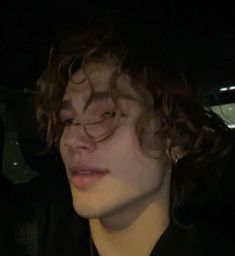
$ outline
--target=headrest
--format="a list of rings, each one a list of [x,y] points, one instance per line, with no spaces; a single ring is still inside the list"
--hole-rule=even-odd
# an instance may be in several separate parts
[[[26,162],[32,169],[40,174],[46,175],[51,174],[56,171],[59,161],[55,152],[50,151],[45,153],[46,146],[46,142],[41,136],[39,132],[35,114],[35,96],[30,96],[25,102],[24,106],[22,106],[22,110],[18,117],[19,118],[17,130],[18,140],[23,156]]]

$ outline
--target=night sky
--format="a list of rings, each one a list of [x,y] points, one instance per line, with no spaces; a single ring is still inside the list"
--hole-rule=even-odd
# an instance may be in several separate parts
[[[98,15],[116,16],[120,19],[131,20],[134,24],[136,19],[153,25],[159,21],[159,16],[164,19],[168,27],[175,32],[178,41],[178,47],[181,48],[182,56],[185,60],[185,65],[188,69],[197,78],[198,76],[215,84],[225,81],[235,80],[234,70],[235,64],[235,28],[234,23],[233,7],[224,1],[220,5],[214,3],[210,6],[206,7],[198,1],[191,1],[186,5],[180,4],[180,1],[128,1],[112,1],[108,4],[102,4],[102,1],[60,1],[37,1],[28,2],[22,1],[7,1],[1,8],[1,29],[0,52],[1,59],[0,64],[0,72],[1,82],[0,86],[16,88],[33,88],[33,83],[37,80],[46,64],[50,46],[57,37],[64,31],[80,26],[88,21]]]

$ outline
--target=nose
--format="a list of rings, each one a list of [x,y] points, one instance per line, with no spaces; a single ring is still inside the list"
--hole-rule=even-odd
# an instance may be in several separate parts
[[[88,152],[91,153],[96,150],[97,146],[97,144],[93,139],[88,136],[81,125],[75,124],[76,125],[72,125],[65,130],[62,136],[62,146],[65,148],[75,152],[83,150]]]

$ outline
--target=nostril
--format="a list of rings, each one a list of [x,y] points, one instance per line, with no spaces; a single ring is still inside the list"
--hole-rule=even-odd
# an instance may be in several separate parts
[[[94,151],[97,146],[96,147],[96,142],[86,134],[82,127],[78,126],[73,126],[66,129],[65,129],[62,135],[61,140],[61,146],[68,150],[68,149],[72,151],[83,150]]]
[[[74,151],[85,150],[91,152],[93,152],[97,147],[96,142],[92,141],[93,140],[86,138],[88,139],[82,138],[70,138],[65,140],[64,141],[62,145],[63,145],[64,149]]]

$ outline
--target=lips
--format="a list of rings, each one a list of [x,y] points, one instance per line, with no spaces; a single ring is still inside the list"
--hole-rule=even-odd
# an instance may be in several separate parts
[[[74,166],[70,168],[69,171],[70,180],[73,185],[79,189],[85,189],[95,185],[97,183],[110,172],[108,169],[102,169],[85,166]]]

